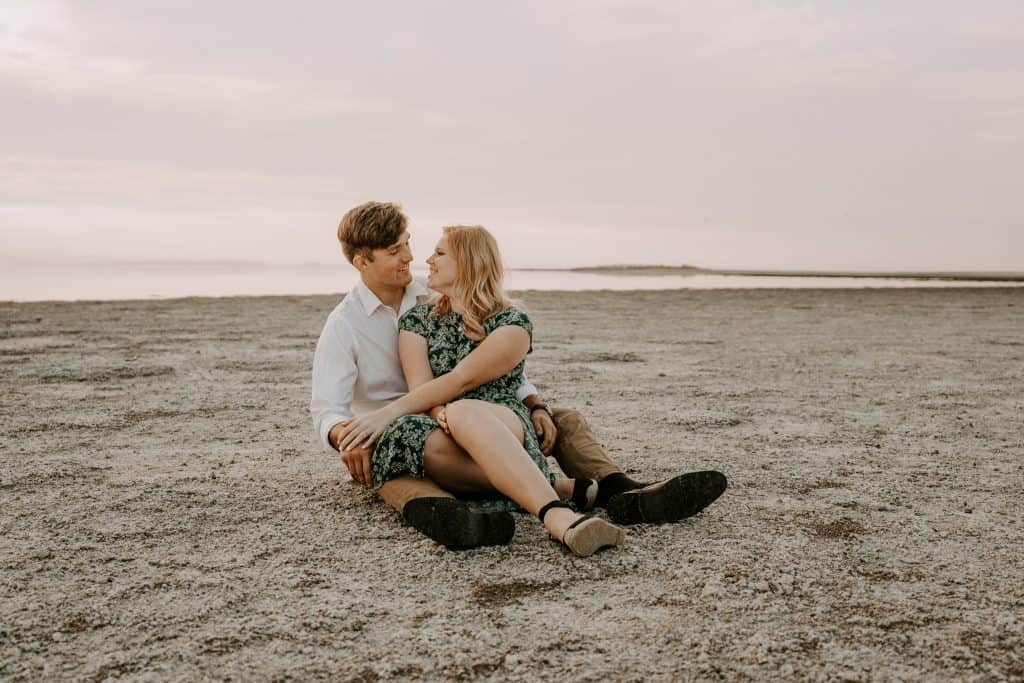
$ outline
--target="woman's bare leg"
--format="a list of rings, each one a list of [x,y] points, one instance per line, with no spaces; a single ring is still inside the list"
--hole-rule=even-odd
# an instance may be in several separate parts
[[[483,470],[452,438],[440,429],[435,429],[428,437],[424,446],[424,465],[428,476],[446,490],[457,493],[483,493],[496,492]]]
[[[424,448],[424,464],[428,476],[445,490],[456,493],[498,493],[480,466],[449,436],[440,429],[435,429],[427,438]],[[559,475],[553,487],[561,499],[568,500],[573,496],[574,480]],[[520,428],[519,435],[523,434]]]
[[[523,434],[521,421],[510,409],[474,399],[464,399],[450,404],[446,410],[447,420],[453,438],[479,466],[493,486],[502,493],[515,501],[535,516],[543,506],[560,497],[522,446]],[[567,528],[581,516],[566,508],[551,508],[544,518],[544,526],[560,540]]]
[[[568,500],[572,498],[574,488],[575,480],[560,475],[556,477],[554,488],[559,497],[563,500]]]

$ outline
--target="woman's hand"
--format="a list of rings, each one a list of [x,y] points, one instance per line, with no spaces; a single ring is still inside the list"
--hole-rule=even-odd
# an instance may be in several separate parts
[[[355,448],[365,448],[371,446],[380,436],[386,428],[396,417],[387,406],[370,413],[355,417],[345,423],[338,435],[338,449],[343,452]]]
[[[438,423],[444,432],[446,434],[450,435],[450,429],[447,422],[445,406],[436,406],[429,411],[428,415]]]

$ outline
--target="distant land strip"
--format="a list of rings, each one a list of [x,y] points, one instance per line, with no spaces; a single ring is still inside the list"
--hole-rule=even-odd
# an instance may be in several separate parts
[[[1024,272],[973,272],[961,271],[951,272],[833,271],[712,269],[686,265],[675,266],[661,265],[602,265],[598,266],[563,269],[552,268],[516,269],[511,270],[534,271],[569,272],[627,276],[646,275],[683,275],[711,275],[764,277],[875,278],[925,280],[1019,282],[1024,281]]]

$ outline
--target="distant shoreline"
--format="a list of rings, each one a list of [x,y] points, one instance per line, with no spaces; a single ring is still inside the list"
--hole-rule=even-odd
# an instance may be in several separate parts
[[[975,281],[1004,282],[1024,282],[1024,272],[946,271],[925,272],[917,271],[834,271],[786,270],[709,269],[686,265],[678,266],[656,265],[606,265],[600,266],[569,268],[532,268],[510,269],[520,271],[555,272],[568,272],[628,276],[649,275],[654,276],[673,275],[678,276],[707,275],[759,277],[838,278],[856,278],[920,280]]]
[[[507,271],[522,272],[571,273],[616,276],[693,276],[697,275],[761,277],[882,279],[994,282],[1024,282],[1024,272],[1002,271],[872,271],[737,269],[706,268],[688,265],[609,264],[605,265],[574,267],[510,267]],[[74,262],[21,260],[0,258],[0,265],[17,270],[31,270],[37,267],[60,267],[73,270],[102,268],[135,270],[151,272],[186,270],[206,272],[250,272],[291,270],[335,272],[345,267],[343,262],[276,263],[244,260],[228,260],[179,259],[126,261],[108,260]],[[414,268],[414,273],[422,275],[426,269]]]

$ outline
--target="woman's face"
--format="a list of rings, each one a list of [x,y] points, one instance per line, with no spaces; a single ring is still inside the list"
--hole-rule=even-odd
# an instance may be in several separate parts
[[[433,253],[426,261],[430,268],[427,282],[427,286],[435,291],[448,294],[455,282],[457,271],[456,261],[450,251],[445,235],[438,242]]]

